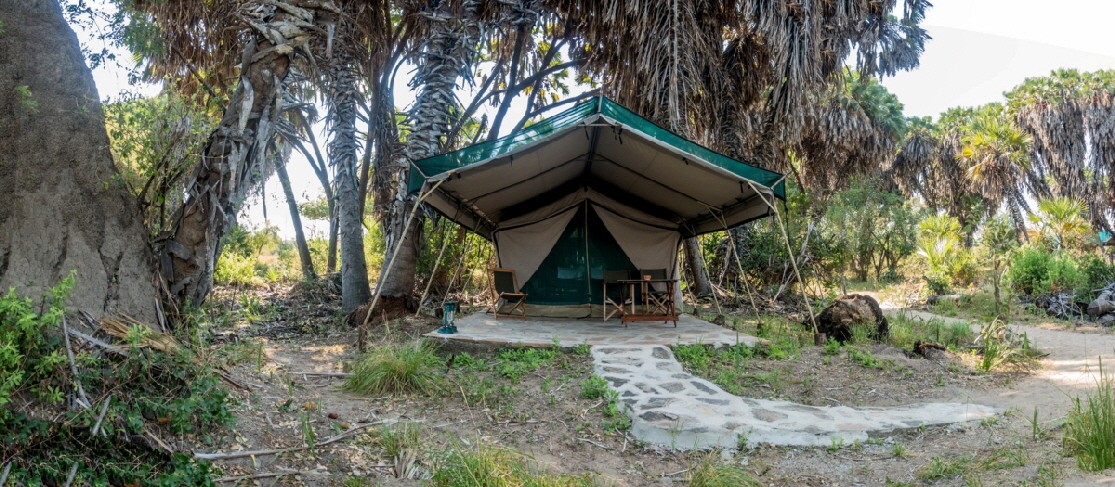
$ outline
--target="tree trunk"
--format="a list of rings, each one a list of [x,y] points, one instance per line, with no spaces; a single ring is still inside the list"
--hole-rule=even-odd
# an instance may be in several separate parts
[[[705,263],[702,255],[700,251],[700,245],[695,236],[684,240],[684,246],[686,261],[690,268],[691,274],[693,278],[693,294],[700,296],[708,296],[712,294],[709,278],[705,269]]]
[[[275,134],[278,118],[283,110],[282,90],[293,54],[299,51],[314,33],[315,9],[277,9],[272,14],[263,9],[246,9],[240,14],[251,21],[250,41],[243,51],[239,82],[221,122],[210,136],[192,182],[188,185],[186,201],[173,217],[174,225],[169,237],[155,243],[163,278],[167,281],[173,302],[179,309],[186,304],[201,305],[211,291],[215,264],[220,254],[221,238],[234,225],[241,205],[250,191],[261,182],[266,166],[266,148]]]
[[[314,269],[313,263],[306,240],[298,208],[285,166],[289,156],[288,151],[284,151],[280,160],[276,162],[276,170],[287,202],[295,233],[296,239],[296,245],[299,253],[303,277],[308,280],[316,279],[317,275]]]
[[[409,167],[409,162],[442,153],[442,139],[449,131],[452,125],[453,92],[458,78],[466,74],[480,39],[480,33],[476,12],[479,2],[475,0],[467,0],[454,15],[432,17],[427,21],[432,22],[426,43],[419,54],[418,69],[413,80],[422,86],[410,115],[413,122],[412,131],[405,147],[405,156],[392,165],[398,167]],[[398,182],[387,220],[389,224],[384,226],[386,253],[377,288],[384,308],[393,309],[404,304],[409,311],[415,309],[411,297],[415,287],[417,266],[424,218],[420,211],[408,227],[406,221],[417,199],[408,194],[406,178]],[[404,240],[396,256],[394,251],[400,239]]]
[[[363,233],[362,203],[356,168],[356,114],[357,76],[351,56],[342,48],[333,65],[327,68],[328,85],[327,92],[330,105],[332,124],[331,128],[332,138],[328,145],[331,163],[336,169],[339,222],[340,228],[342,296],[342,307],[347,313],[368,302],[371,296],[364,250]]]
[[[0,94],[0,208],[0,290],[15,287],[20,294],[37,297],[75,269],[78,277],[66,305],[91,313],[96,319],[107,314],[127,314],[152,324],[158,324],[154,263],[147,242],[147,233],[134,196],[118,182],[105,129],[103,112],[90,70],[85,66],[79,44],[55,0],[0,1],[0,18],[4,31],[0,38]]]

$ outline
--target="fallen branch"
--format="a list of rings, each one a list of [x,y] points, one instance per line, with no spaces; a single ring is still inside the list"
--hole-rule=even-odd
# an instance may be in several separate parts
[[[96,436],[99,430],[113,396],[109,395],[104,402],[100,412],[97,420],[92,430],[92,436]]]
[[[288,372],[289,375],[315,376],[338,377],[349,377],[355,375],[351,373],[323,372]]]
[[[78,378],[79,376],[75,361],[71,343],[68,331],[68,327],[66,318],[63,314],[62,319],[62,324],[64,332],[64,339],[68,361],[72,374],[72,378],[77,390],[77,399],[80,405],[84,408],[90,408],[91,404],[85,392],[81,383]]]
[[[274,472],[235,476],[222,477],[214,480],[216,482],[238,482],[242,480],[253,479],[277,477],[292,475],[299,475],[309,473],[309,471],[296,471],[292,472]]]
[[[0,486],[6,485],[5,482],[10,472],[13,462],[6,463],[2,472],[0,472]]]
[[[305,450],[311,447],[297,447],[280,449],[260,450],[230,452],[220,453],[194,453],[194,457],[198,459],[209,460],[228,460],[250,456],[259,456],[281,454],[281,453]],[[358,431],[374,425],[397,422],[396,421],[381,421],[352,426],[346,431],[322,441],[314,444],[312,448],[319,448],[348,437]]]
[[[608,450],[613,449],[609,447],[600,443],[589,439],[581,438],[577,438],[578,441],[586,442],[599,447]]]

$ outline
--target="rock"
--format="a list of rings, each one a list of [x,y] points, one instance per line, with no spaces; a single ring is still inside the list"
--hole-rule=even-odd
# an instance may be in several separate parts
[[[1112,301],[1103,297],[1100,297],[1090,303],[1087,309],[1087,312],[1090,317],[1095,318],[1109,313],[1115,310],[1115,302]]]
[[[962,297],[961,295],[931,295],[927,297],[926,303],[930,305],[934,305],[943,302],[951,302],[957,304],[961,301]]]
[[[874,325],[873,339],[880,340],[887,338],[889,331],[889,325],[877,301],[872,296],[854,294],[839,297],[825,309],[815,317],[819,333],[824,333],[836,340],[842,342],[848,341],[852,335],[851,328],[854,323],[869,323]]]
[[[1115,326],[1115,313],[1110,313],[1100,317],[1097,321],[1097,324],[1104,326]]]

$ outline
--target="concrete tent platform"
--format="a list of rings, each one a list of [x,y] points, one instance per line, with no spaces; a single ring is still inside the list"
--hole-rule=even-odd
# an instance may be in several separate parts
[[[672,323],[652,322],[638,322],[629,324],[626,329],[616,317],[606,322],[598,318],[570,319],[530,317],[525,319],[509,318],[495,319],[493,315],[482,312],[478,312],[457,320],[458,333],[447,335],[439,334],[436,330],[424,336],[445,341],[508,346],[551,347],[556,339],[563,347],[570,347],[586,343],[592,346],[670,346],[680,344],[705,344],[717,347],[745,344],[751,347],[766,341],[750,335],[738,333],[708,322],[685,315],[680,316],[676,329]]]

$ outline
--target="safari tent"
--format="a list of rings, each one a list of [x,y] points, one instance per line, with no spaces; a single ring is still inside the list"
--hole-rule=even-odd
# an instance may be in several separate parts
[[[670,278],[676,278],[680,239],[733,227],[772,214],[769,204],[786,195],[782,175],[755,167],[714,152],[655,125],[606,98],[598,97],[499,139],[415,162],[410,174],[409,191],[424,195],[424,201],[442,214],[496,244],[499,267],[514,269],[523,292],[528,294],[528,315],[560,317],[585,317],[600,314],[603,271],[666,269]]]

